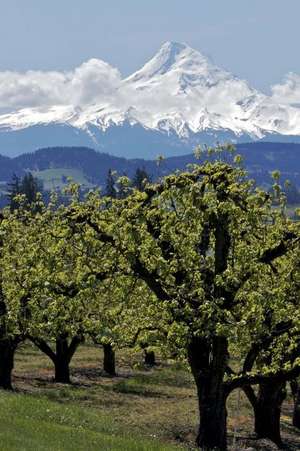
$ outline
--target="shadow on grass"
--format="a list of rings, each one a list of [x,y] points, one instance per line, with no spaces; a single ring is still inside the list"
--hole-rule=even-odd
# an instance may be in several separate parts
[[[119,377],[125,377],[121,374],[118,374],[118,373],[114,376],[110,375],[103,370],[93,367],[73,367],[71,371],[72,376],[76,378],[76,377],[81,378],[85,378],[92,381],[98,381],[103,378],[111,379],[115,379]]]
[[[178,373],[168,368],[159,368],[150,372],[152,373],[146,374],[140,373],[135,376],[136,382],[143,384],[154,385],[169,386],[179,388],[190,388],[193,384],[192,378],[186,372],[178,370]]]
[[[155,398],[170,398],[170,395],[157,390],[154,390],[148,386],[141,385],[135,378],[131,378],[133,379],[122,380],[110,386],[103,386],[102,388],[107,391],[112,391],[117,393],[133,395],[148,398],[150,397]]]

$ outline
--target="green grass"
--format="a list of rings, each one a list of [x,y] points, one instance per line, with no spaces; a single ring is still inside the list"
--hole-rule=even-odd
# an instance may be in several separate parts
[[[0,397],[0,447],[1,451],[63,451],[128,450],[171,451],[174,447],[135,437],[130,437],[120,433],[112,418],[99,412],[73,405],[62,405],[48,400],[47,398],[21,394],[9,394],[1,392]]]
[[[106,377],[101,373],[102,349],[87,345],[81,346],[71,362],[71,373],[73,384],[69,386],[53,383],[53,366],[50,360],[29,344],[25,344],[18,350],[15,361],[14,386],[20,394],[20,408],[16,410],[22,415],[22,400],[30,399],[45,405],[49,404],[58,413],[59,425],[61,416],[73,420],[61,425],[72,428],[69,433],[76,433],[82,419],[86,419],[83,426],[88,425],[88,432],[83,440],[89,437],[89,432],[106,435],[97,438],[107,442],[111,435],[112,444],[96,448],[92,441],[91,448],[86,445],[79,447],[80,441],[73,450],[90,449],[113,449],[163,450],[188,449],[182,444],[185,439],[192,445],[194,441],[194,431],[197,420],[197,404],[194,396],[190,397],[190,393],[195,394],[189,373],[178,365],[160,365],[154,370],[145,369],[141,363],[141,355],[125,351],[117,354],[118,368],[118,377],[114,378]],[[32,427],[26,427],[28,436],[36,436],[37,443],[43,439]],[[42,414],[42,418],[30,416],[33,425],[48,418]],[[57,435],[57,447],[64,436]],[[78,415],[79,423],[74,422],[74,414]],[[191,401],[194,407],[191,412]],[[71,410],[73,417],[68,416]],[[0,451],[1,447],[1,433],[0,435]],[[18,450],[17,446],[10,448]]]
[[[63,177],[70,177],[75,182],[87,188],[92,188],[93,186],[87,179],[84,175],[83,172],[77,169],[59,168],[50,169],[39,171],[32,171],[32,174],[39,179],[43,181],[44,189],[47,190],[51,190],[55,188],[62,188],[67,184],[63,182]]]
[[[157,355],[158,365],[152,369],[142,366],[142,354],[123,350],[117,353],[117,378],[106,377],[101,371],[103,355],[101,348],[86,344],[80,347],[71,362],[71,373],[72,385],[57,384],[53,382],[53,366],[50,360],[29,344],[21,345],[16,355],[13,384],[18,394],[0,393],[0,451],[52,451],[145,450],[193,450],[198,422],[198,409],[195,385],[186,365],[180,363],[161,361]],[[251,409],[242,392],[235,391],[230,396],[228,402],[228,421],[229,443],[235,432],[240,438],[238,447],[242,450],[254,444],[246,440],[253,430],[253,417]],[[297,443],[292,450],[300,449],[300,439],[291,428],[291,413],[292,405],[290,397],[284,405],[282,420],[284,440]]]

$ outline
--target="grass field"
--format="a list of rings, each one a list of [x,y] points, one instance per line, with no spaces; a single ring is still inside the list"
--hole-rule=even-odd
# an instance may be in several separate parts
[[[81,346],[72,363],[72,386],[66,386],[53,383],[53,369],[50,361],[31,346],[26,344],[17,354],[13,381],[17,393],[0,393],[0,451],[42,451],[159,450],[193,449],[198,418],[195,390],[191,375],[183,365],[159,362],[157,368],[149,370],[141,365],[141,354],[132,355],[124,351],[118,354],[118,377],[114,378],[107,377],[101,373],[102,353],[100,349],[90,346]],[[236,449],[243,449],[253,443],[251,410],[242,395],[236,392],[229,398],[229,440],[237,439]],[[285,403],[283,415],[283,437],[293,450],[300,449],[300,440],[291,427],[290,417],[291,405],[290,400]]]
[[[4,451],[18,450],[31,451],[69,451],[80,450],[84,451],[105,450],[158,450],[173,450],[173,447],[149,440],[127,436],[119,431],[110,417],[95,410],[76,406],[72,404],[67,405],[52,401],[42,396],[30,396],[22,394],[2,394],[0,399],[1,409],[1,416],[0,449]]]
[[[66,185],[66,181],[62,179],[71,177],[70,178],[75,182],[81,185],[85,188],[92,188],[93,186],[86,178],[83,173],[83,172],[77,169],[59,168],[53,169],[48,169],[41,171],[31,171],[34,176],[43,181],[43,185],[44,189],[50,191],[54,189],[61,189]]]

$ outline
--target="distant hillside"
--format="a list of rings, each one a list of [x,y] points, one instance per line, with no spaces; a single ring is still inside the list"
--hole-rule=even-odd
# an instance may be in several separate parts
[[[143,167],[154,178],[172,172],[177,169],[184,169],[187,164],[198,162],[192,154],[168,158],[166,158],[159,167],[156,161],[150,160],[121,158],[98,152],[90,148],[78,147],[57,147],[41,149],[33,153],[24,154],[14,158],[5,157],[0,155],[0,188],[10,181],[14,173],[21,176],[30,171],[43,180],[47,189],[64,184],[68,176],[72,176],[77,181],[87,186],[104,185],[109,168],[121,174],[126,174],[131,178],[138,167]],[[300,144],[257,142],[237,145],[237,152],[243,155],[246,167],[252,177],[256,179],[259,184],[270,183],[270,172],[276,169],[280,170],[284,179],[290,179],[295,185],[300,186]]]

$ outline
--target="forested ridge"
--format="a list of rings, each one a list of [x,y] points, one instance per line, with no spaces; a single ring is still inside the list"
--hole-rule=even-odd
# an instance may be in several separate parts
[[[138,348],[144,350],[149,364],[154,364],[156,353],[164,358],[187,363],[194,380],[200,417],[195,446],[203,450],[226,450],[228,445],[227,428],[227,400],[233,391],[243,391],[252,407],[255,420],[254,429],[258,439],[268,439],[281,446],[281,407],[286,395],[287,386],[291,385],[294,396],[293,425],[300,429],[300,318],[299,314],[300,258],[300,222],[290,220],[286,213],[287,202],[279,172],[272,173],[272,190],[265,191],[250,180],[242,166],[242,157],[230,146],[220,146],[209,151],[216,157],[208,161],[202,150],[198,149],[196,162],[187,169],[157,179],[152,184],[146,172],[137,173],[133,184],[127,176],[109,172],[105,191],[91,190],[82,198],[78,184],[70,183],[64,191],[65,203],[61,203],[56,191],[45,204],[39,192],[29,201],[25,194],[17,193],[10,207],[2,210],[0,220],[0,388],[12,391],[12,376],[15,352],[26,341],[31,342],[53,362],[55,382],[71,384],[70,364],[78,348],[84,343],[95,343],[104,347],[104,365],[108,374],[115,375],[115,352],[121,349]]]
[[[32,153],[24,154],[14,158],[5,157],[0,155],[0,208],[8,204],[7,193],[14,177],[21,179],[30,173],[39,180],[39,184],[46,197],[51,190],[55,189],[59,190],[68,183],[68,179],[72,178],[74,182],[81,184],[82,190],[86,190],[97,186],[103,189],[106,183],[107,176],[110,170],[133,179],[137,170],[144,169],[153,181],[179,170],[184,170],[188,164],[194,164],[198,161],[194,154],[164,158],[163,152],[154,160],[119,158],[109,154],[101,153],[89,148],[79,147],[52,147],[38,150]],[[300,144],[281,143],[259,142],[260,143],[239,144],[236,149],[243,156],[244,164],[250,178],[254,179],[258,186],[262,186],[267,190],[272,184],[271,172],[278,169],[282,175],[282,180],[289,180],[289,186],[285,188],[289,205],[300,205],[300,188],[299,183],[300,161]],[[204,152],[207,160],[214,161],[215,155]]]
[[[81,147],[55,147],[40,149],[32,153],[23,154],[13,158],[2,156],[0,151],[0,181],[9,181],[14,173],[20,177],[29,171],[42,171],[47,169],[64,168],[80,169],[91,182],[98,185],[104,184],[107,172],[111,169],[132,177],[137,167],[144,167],[153,178],[168,174],[176,170],[184,170],[187,164],[197,162],[193,154],[180,156],[176,156],[164,159],[164,164],[158,168],[156,161],[141,159],[129,159],[117,157],[105,153],[101,153],[89,148]],[[245,166],[252,176],[260,182],[270,182],[269,172],[276,169],[280,170],[284,176],[299,185],[298,179],[300,170],[300,144],[263,142],[240,144],[236,145],[238,153],[243,155]],[[164,155],[163,149],[157,149],[157,155]]]

